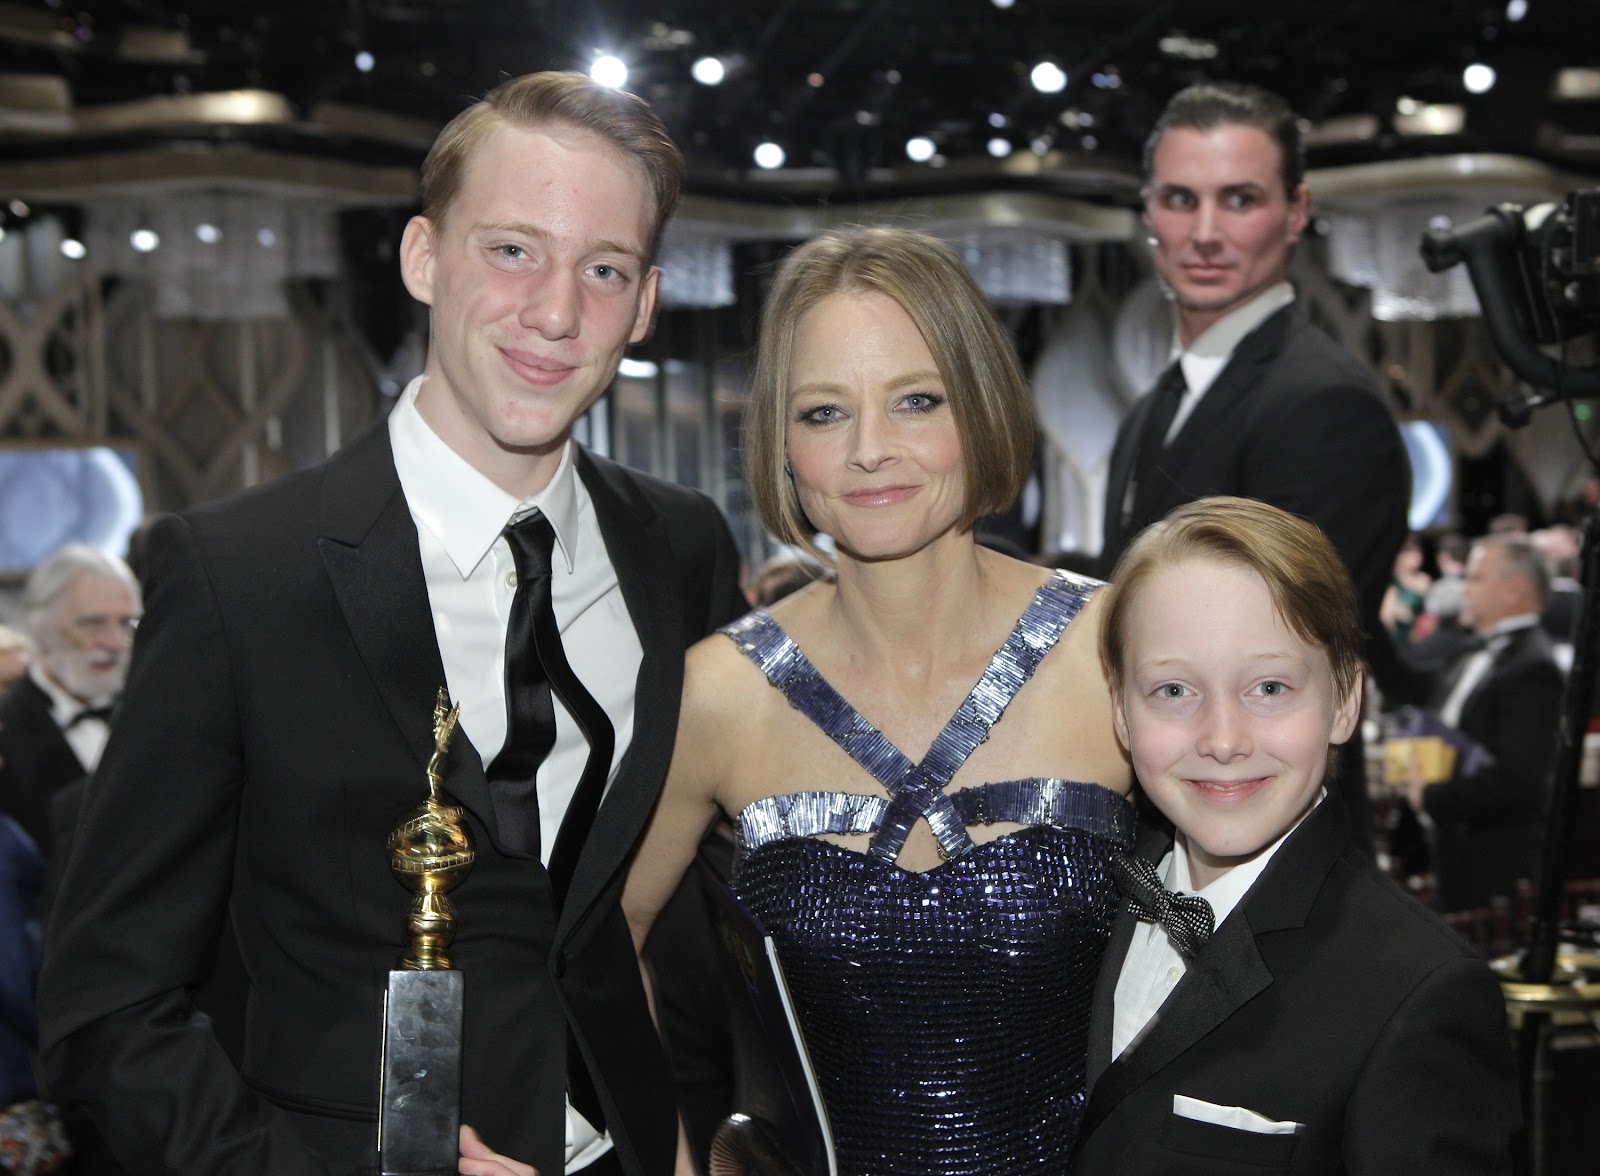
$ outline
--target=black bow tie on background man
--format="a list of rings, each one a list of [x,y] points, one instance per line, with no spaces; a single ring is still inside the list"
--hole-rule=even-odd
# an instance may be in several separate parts
[[[112,703],[98,707],[86,707],[78,711],[66,724],[66,729],[70,730],[75,727],[81,722],[89,720],[101,720],[109,725],[114,709]]]
[[[1146,860],[1130,853],[1116,853],[1111,859],[1111,871],[1119,888],[1143,922],[1159,923],[1166,932],[1173,947],[1185,961],[1191,960],[1214,931],[1214,914],[1208,902],[1200,896],[1169,891],[1164,885],[1154,866]]]

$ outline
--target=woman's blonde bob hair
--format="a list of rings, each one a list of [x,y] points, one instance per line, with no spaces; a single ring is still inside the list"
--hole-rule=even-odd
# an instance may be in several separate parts
[[[949,246],[925,234],[899,227],[862,227],[828,232],[796,248],[782,263],[765,303],[749,404],[744,423],[744,463],[756,506],[768,531],[781,542],[805,548],[821,556],[786,468],[790,391],[796,329],[803,316],[831,294],[882,294],[894,300],[911,318],[929,347],[948,395],[962,452],[964,507],[959,526],[965,531],[983,516],[1005,509],[1017,498],[1033,465],[1036,427],[1030,395],[1011,344],[961,260]]]

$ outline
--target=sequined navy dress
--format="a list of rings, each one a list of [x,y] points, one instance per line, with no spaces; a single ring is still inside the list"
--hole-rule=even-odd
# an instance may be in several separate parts
[[[890,798],[822,790],[764,798],[738,814],[741,848],[732,883],[776,942],[828,1110],[841,1172],[847,1176],[1008,1176],[1065,1172],[1083,1110],[1086,1042],[1091,998],[1116,903],[1107,857],[1132,843],[1134,820],[1130,803],[1099,784],[1034,778],[943,790],[1095,589],[1096,583],[1058,572],[1043,585],[981,678],[920,763],[914,765],[836,693],[771,617],[758,611],[724,629],[788,699],[883,785]],[[924,873],[904,870],[894,862],[913,823],[926,817],[947,860]],[[1000,820],[1027,828],[975,846],[967,828]],[[819,833],[871,834],[866,853],[821,840]]]

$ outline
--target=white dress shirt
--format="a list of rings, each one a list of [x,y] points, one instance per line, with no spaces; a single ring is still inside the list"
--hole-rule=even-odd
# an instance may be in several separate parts
[[[1113,1061],[1142,1036],[1186,971],[1186,962],[1173,946],[1160,923],[1139,923],[1135,928],[1119,975],[1114,997],[1111,1054]],[[1215,928],[1220,929],[1298,822],[1273,843],[1250,860],[1230,869],[1198,892],[1193,889],[1185,837],[1179,832],[1172,849],[1163,858],[1157,870],[1169,890],[1197,894],[1212,906]],[[1327,798],[1325,789],[1317,803]]]
[[[97,699],[85,704],[66,691],[45,675],[39,663],[37,659],[29,665],[27,672],[30,678],[50,698],[52,718],[61,729],[66,741],[87,773],[92,774],[96,769],[109,738],[110,729],[107,720],[96,716],[73,721],[85,709],[100,709],[111,704],[112,698]]]
[[[1294,301],[1294,290],[1286,280],[1269,287],[1254,298],[1221,318],[1198,336],[1186,350],[1178,344],[1175,332],[1171,358],[1180,361],[1184,373],[1186,390],[1164,440],[1169,443],[1177,434],[1228,362],[1239,343],[1274,313]]]
[[[1454,729],[1459,727],[1460,713],[1467,699],[1488,673],[1496,656],[1509,642],[1510,634],[1539,624],[1539,616],[1529,613],[1504,618],[1485,635],[1483,646],[1468,655],[1439,713],[1442,720]]]
[[[517,580],[513,557],[502,531],[513,520],[537,508],[549,519],[557,537],[551,572],[552,602],[565,653],[574,672],[605,711],[616,732],[607,788],[632,739],[637,676],[643,651],[604,544],[590,496],[577,475],[574,444],[569,441],[548,487],[524,500],[502,490],[447,446],[432,430],[415,407],[421,376],[404,390],[388,421],[397,474],[418,531],[421,560],[448,690],[461,709],[459,723],[488,767],[505,743],[508,727],[504,678],[506,633]],[[546,864],[589,754],[588,742],[558,696],[553,695],[557,734],[551,752],[536,771],[541,854]],[[566,1170],[577,1171],[608,1150],[611,1142],[568,1105]]]

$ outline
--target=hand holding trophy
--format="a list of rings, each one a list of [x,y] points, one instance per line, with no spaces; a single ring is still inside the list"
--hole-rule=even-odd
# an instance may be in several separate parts
[[[457,1172],[464,979],[446,954],[455,932],[455,915],[447,895],[470,871],[476,855],[462,809],[444,804],[440,798],[441,772],[460,712],[441,688],[434,712],[434,752],[426,769],[429,797],[391,831],[388,841],[391,869],[414,896],[407,923],[408,943],[395,969],[389,973],[384,1016],[384,1039],[380,1082],[379,1157],[382,1176],[429,1176]]]

